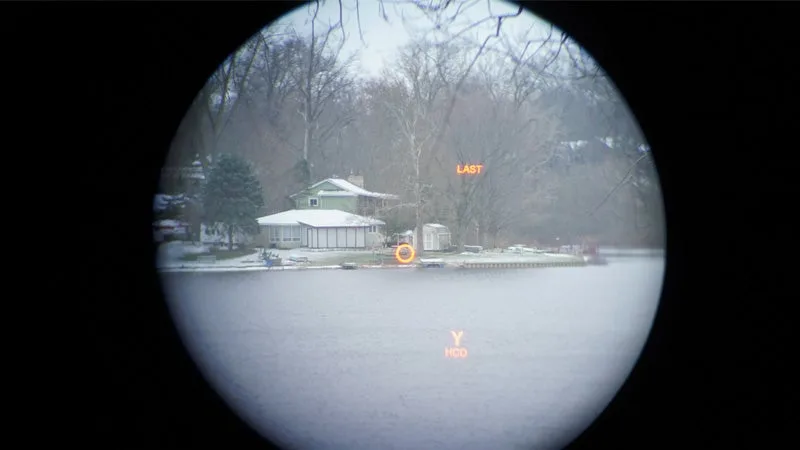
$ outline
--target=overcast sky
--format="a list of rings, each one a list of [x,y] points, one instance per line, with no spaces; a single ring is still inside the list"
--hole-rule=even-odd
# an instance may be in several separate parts
[[[355,5],[357,0],[343,0],[343,9],[342,13],[345,31],[348,37],[342,51],[347,54],[358,53],[358,59],[354,66],[362,76],[377,76],[384,65],[392,60],[398,48],[407,43],[411,35],[426,33],[429,38],[437,38],[432,34],[433,24],[417,8],[395,0],[384,1],[388,22],[379,16],[379,0],[359,0],[360,22],[364,43],[360,38]],[[470,25],[493,14],[516,13],[518,6],[504,1],[494,0],[475,0],[464,3],[457,20],[448,28],[453,33],[465,29]],[[503,22],[502,33],[512,36],[531,30],[531,36],[543,36],[551,25],[526,11],[521,16]],[[302,5],[279,21],[280,26],[290,24],[299,32],[310,35],[311,6]],[[335,23],[339,18],[339,4],[337,0],[322,1],[316,25],[318,30],[327,28],[329,23]],[[476,42],[480,42],[495,31],[496,20],[473,29],[463,35]]]

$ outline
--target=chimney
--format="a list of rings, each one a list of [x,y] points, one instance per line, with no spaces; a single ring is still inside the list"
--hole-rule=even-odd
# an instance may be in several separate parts
[[[363,189],[364,187],[364,177],[361,175],[355,175],[351,173],[352,174],[348,176],[347,181]]]

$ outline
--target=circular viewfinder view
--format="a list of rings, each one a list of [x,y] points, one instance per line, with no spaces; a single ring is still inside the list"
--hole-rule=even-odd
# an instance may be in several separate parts
[[[571,443],[607,407],[632,370],[644,346],[657,310],[665,267],[665,227],[661,191],[650,148],[615,85],[584,49],[560,30],[510,2],[462,0],[326,1],[305,3],[251,37],[219,65],[189,108],[174,138],[155,197],[153,229],[158,246],[157,265],[174,322],[190,354],[209,383],[244,421],[274,445],[295,449],[559,449]]]

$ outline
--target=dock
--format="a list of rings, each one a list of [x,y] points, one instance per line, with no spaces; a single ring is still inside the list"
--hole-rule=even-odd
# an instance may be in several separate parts
[[[536,262],[530,261],[508,262],[462,262],[457,264],[457,267],[464,269],[509,269],[532,268],[544,268],[567,267],[582,267],[587,265],[587,262],[583,260],[568,260],[566,261],[544,261]]]
[[[444,268],[446,265],[444,260],[438,258],[436,259],[419,259],[419,268]]]

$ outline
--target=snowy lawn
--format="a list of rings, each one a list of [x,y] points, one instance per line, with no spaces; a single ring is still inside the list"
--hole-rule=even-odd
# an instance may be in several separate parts
[[[287,261],[292,257],[307,258],[310,265],[337,265],[346,262],[353,262],[359,264],[372,264],[380,261],[381,255],[377,255],[371,250],[321,250],[302,248],[287,250],[269,250],[278,255],[283,261]],[[382,256],[384,263],[393,261],[393,257]]]
[[[223,260],[237,259],[239,258],[256,254],[256,250],[245,248],[238,248],[240,249],[228,250],[222,250],[210,249],[208,252],[186,253],[180,258],[183,261],[195,261],[204,256],[214,255],[218,261]]]
[[[187,267],[205,267],[219,264],[232,265],[239,265],[246,264],[245,261],[249,259],[255,259],[256,251],[251,248],[236,248],[230,251],[220,249],[213,246],[203,245],[177,241],[161,244],[158,250],[157,262],[157,266],[161,268],[186,266]],[[216,257],[217,263],[213,263],[198,261],[199,257],[213,255]]]

